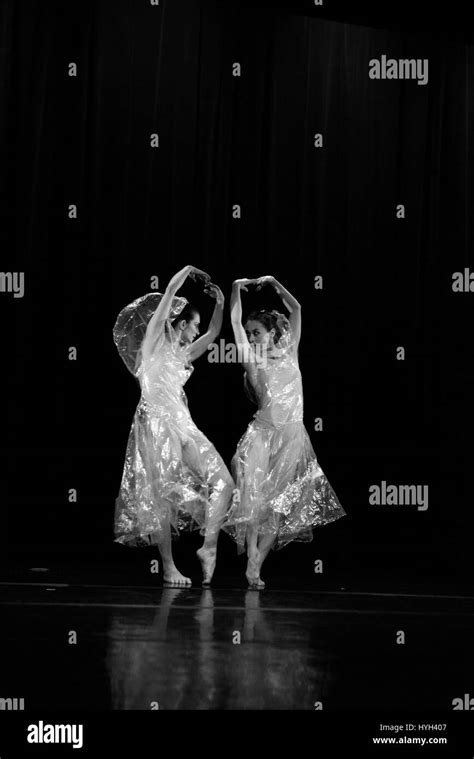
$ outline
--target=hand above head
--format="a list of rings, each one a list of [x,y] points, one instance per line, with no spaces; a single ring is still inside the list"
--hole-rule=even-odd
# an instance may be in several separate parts
[[[195,281],[202,279],[207,286],[211,281],[211,276],[204,271],[193,266],[190,266],[190,271],[188,276]]]
[[[216,300],[217,304],[222,305],[224,304],[224,296],[222,292],[218,286],[211,282],[205,285],[204,291],[205,293]]]
[[[265,285],[267,284],[271,285],[275,285],[276,280],[275,279],[272,275],[265,275],[267,276],[259,277],[256,281],[257,285],[256,289],[259,290]]]
[[[248,291],[247,285],[249,284],[253,284],[258,280],[246,278],[241,278],[243,279],[239,279],[235,280],[233,284],[238,286],[241,290]]]

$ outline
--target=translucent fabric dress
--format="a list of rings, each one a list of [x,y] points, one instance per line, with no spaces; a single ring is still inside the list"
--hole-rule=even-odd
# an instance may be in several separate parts
[[[297,357],[297,350],[287,318],[282,316],[285,324],[285,333],[278,344],[275,357],[267,357],[266,364],[253,364],[247,386],[258,404],[258,409],[239,443],[232,461],[232,472],[240,495],[235,499],[222,528],[237,542],[238,553],[244,552],[246,533],[248,526],[258,529],[258,535],[275,535],[273,549],[278,550],[292,541],[310,542],[313,537],[312,530],[341,518],[346,514],[318,462],[309,437],[303,423],[303,401],[302,380]]]
[[[183,387],[194,369],[189,361],[188,348],[181,345],[171,324],[187,302],[184,298],[175,298],[169,318],[158,324],[155,334],[159,334],[150,357],[143,360],[141,346],[147,324],[162,297],[160,293],[151,293],[126,307],[119,316],[114,331],[114,339],[121,356],[140,384],[141,394],[129,435],[119,495],[116,500],[114,524],[115,542],[138,547],[156,543],[169,522],[173,538],[183,530],[199,530],[203,536],[211,531],[214,502],[229,483],[234,484],[222,459],[212,444],[197,427],[191,417]]]

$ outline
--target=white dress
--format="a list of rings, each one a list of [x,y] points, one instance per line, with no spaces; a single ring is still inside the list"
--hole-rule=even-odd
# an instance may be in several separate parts
[[[346,515],[318,462],[309,437],[303,423],[303,399],[302,382],[294,340],[291,335],[287,346],[274,358],[267,356],[266,366],[252,366],[250,380],[258,401],[258,409],[239,443],[232,461],[232,471],[241,499],[235,499],[223,526],[236,542],[239,554],[244,551],[246,531],[249,525],[256,527],[259,535],[275,535],[274,550],[278,549],[292,541],[311,542],[313,528],[325,525]]]
[[[116,542],[136,546],[158,543],[157,539],[169,520],[174,538],[183,530],[198,530],[205,536],[207,524],[212,514],[214,500],[232,480],[223,460],[207,437],[199,430],[191,417],[183,387],[193,370],[188,357],[188,348],[181,346],[168,320],[163,326],[152,355],[148,360],[142,360],[136,374],[141,387],[141,397],[136,410],[128,441],[119,495],[116,501],[114,528]]]

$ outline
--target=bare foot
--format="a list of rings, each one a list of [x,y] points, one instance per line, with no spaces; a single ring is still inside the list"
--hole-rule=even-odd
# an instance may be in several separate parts
[[[265,584],[260,578],[260,565],[259,561],[260,557],[258,550],[256,550],[252,553],[252,557],[249,556],[247,565],[246,576],[248,583],[248,590],[264,590]]]
[[[216,563],[216,549],[210,549],[202,547],[195,552],[201,563],[203,575],[202,585],[206,588],[210,586]]]
[[[163,587],[190,587],[192,583],[191,579],[183,576],[176,568],[172,568],[164,571],[163,580]]]

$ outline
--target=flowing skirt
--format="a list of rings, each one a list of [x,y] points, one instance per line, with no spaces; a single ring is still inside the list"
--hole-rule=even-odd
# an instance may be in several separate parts
[[[217,507],[222,508],[222,492],[231,493],[234,483],[221,457],[212,444],[196,426],[189,415],[180,414],[179,420],[169,413],[160,413],[142,398],[137,407],[128,440],[119,495],[116,500],[114,524],[115,542],[137,547],[158,543],[162,533],[170,528],[173,539],[182,531],[199,530],[203,536],[213,531]]]
[[[292,541],[309,542],[313,539],[312,530],[336,520],[346,515],[318,462],[303,422],[292,422],[280,428],[271,427],[256,418],[250,425],[238,444],[232,463],[232,471],[238,491],[222,528],[237,542],[238,553],[243,553],[245,546],[246,532],[249,527],[257,529],[259,535],[275,535],[273,547],[276,551]]]

